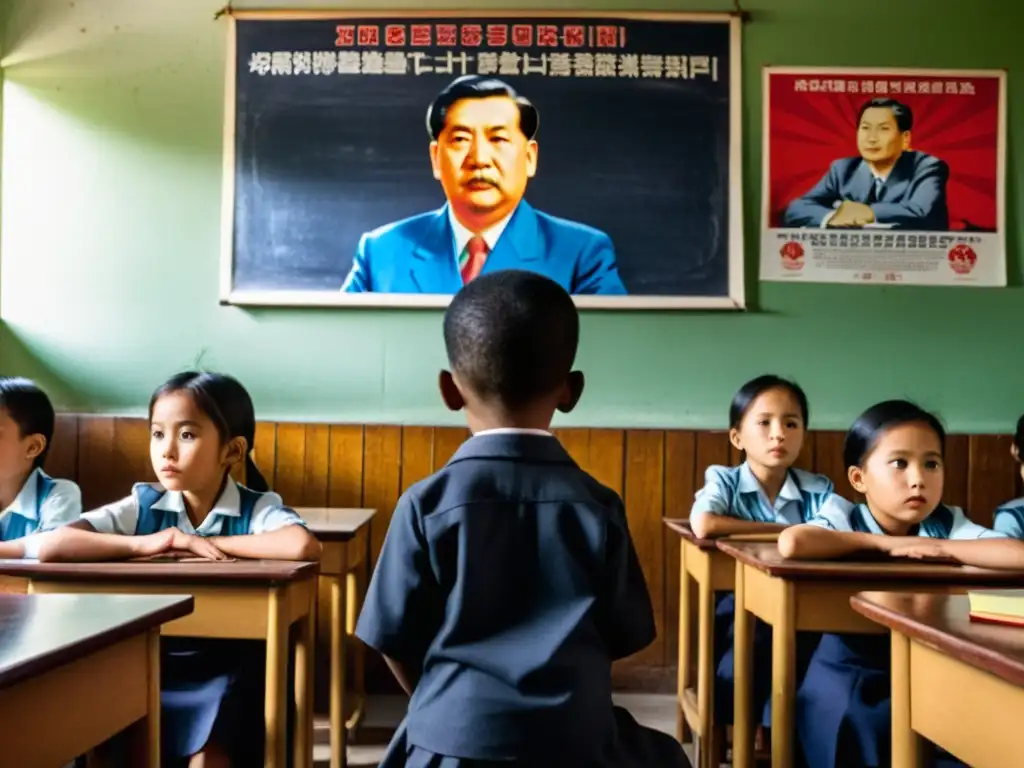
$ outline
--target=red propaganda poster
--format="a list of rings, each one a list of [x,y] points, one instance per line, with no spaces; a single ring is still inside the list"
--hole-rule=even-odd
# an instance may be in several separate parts
[[[767,67],[764,72],[763,216],[760,278],[767,281],[933,285],[1006,286],[1005,214],[1005,168],[1006,72],[994,71]]]

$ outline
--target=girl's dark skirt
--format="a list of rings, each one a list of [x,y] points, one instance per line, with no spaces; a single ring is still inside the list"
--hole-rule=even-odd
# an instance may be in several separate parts
[[[824,634],[812,658],[797,695],[796,717],[798,736],[808,768],[883,768],[891,765],[891,678],[890,667],[891,641],[888,635],[848,635]],[[942,768],[964,768],[964,764],[942,750],[935,749],[929,763]]]
[[[724,725],[731,725],[734,720],[734,632],[735,604],[734,593],[716,593],[715,631],[714,638],[714,658],[716,674],[714,702],[715,722]],[[753,680],[750,719],[767,728],[771,725],[772,657],[772,627],[756,617],[753,622],[753,642],[752,665]],[[820,638],[820,633],[797,633],[796,673],[795,684],[798,689]]]
[[[177,767],[214,740],[230,757],[234,766],[262,765],[264,745],[264,707],[265,645],[258,641],[187,638],[161,638],[161,728],[163,761],[165,765]]]

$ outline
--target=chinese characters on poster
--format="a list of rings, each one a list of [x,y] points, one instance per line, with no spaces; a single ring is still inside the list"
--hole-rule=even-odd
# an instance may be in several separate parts
[[[226,114],[225,231],[221,299],[230,303],[358,306],[440,306],[477,274],[508,268],[535,270],[561,283],[583,308],[738,308],[744,305],[739,137],[739,21],[726,15],[634,14],[497,15],[415,14],[381,16],[296,12],[295,18],[235,12]]]
[[[993,71],[765,68],[765,130],[760,279],[778,281],[937,285],[1006,286],[1004,210],[1005,156],[1005,72]]]

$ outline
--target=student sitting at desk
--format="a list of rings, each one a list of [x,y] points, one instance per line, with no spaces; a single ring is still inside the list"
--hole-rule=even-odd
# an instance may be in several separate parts
[[[731,445],[743,452],[745,461],[737,467],[709,466],[705,472],[705,485],[697,493],[689,517],[693,532],[700,537],[773,532],[812,518],[835,489],[828,477],[793,468],[801,450],[809,420],[807,395],[796,383],[771,375],[763,375],[744,384],[733,397],[729,412]],[[733,653],[734,593],[717,594],[714,659],[716,672],[715,721],[720,724],[733,723],[734,660]],[[759,619],[755,625],[754,656],[753,714],[765,727],[770,726],[771,660],[771,629]],[[815,645],[817,635],[801,635],[798,656],[801,668]]]
[[[465,409],[472,436],[441,471],[407,489],[395,509],[355,633],[383,656],[412,701],[381,765],[420,768],[486,767],[665,768],[690,765],[680,744],[669,735],[645,728],[612,703],[611,661],[636,653],[655,640],[653,609],[619,496],[580,469],[548,430],[555,410],[570,412],[582,394],[583,374],[572,370],[580,330],[577,312],[570,295],[548,278],[527,271],[505,270],[478,277],[456,293],[444,317],[444,336],[451,371],[440,374],[441,395],[449,409]]]
[[[26,556],[26,536],[49,531],[78,520],[81,514],[81,492],[73,481],[51,478],[42,469],[51,443],[55,424],[55,413],[48,396],[32,382],[22,378],[2,377],[0,381],[0,511],[0,558],[20,558]]]
[[[993,529],[998,532],[1004,533],[1008,536],[1019,539],[1024,539],[1024,496],[1012,501],[1004,503],[997,508],[994,515]],[[1024,415],[1022,415],[1017,422],[1016,430],[1011,448],[1012,454],[1022,478],[1024,478]]]
[[[866,504],[853,504],[834,495],[810,522],[783,530],[777,545],[783,557],[810,560],[828,560],[861,551],[882,551],[898,557],[919,558],[939,557],[986,568],[1024,569],[1024,544],[969,521],[960,508],[942,505],[945,431],[935,416],[904,400],[882,402],[865,411],[850,428],[844,443],[844,459],[852,487],[866,497]],[[831,768],[835,766],[888,766],[891,750],[890,638],[886,635],[848,635],[824,634],[797,693],[797,729],[807,763],[812,768]],[[944,752],[937,761],[943,765],[962,765]]]
[[[300,517],[271,491],[250,457],[255,434],[253,403],[243,386],[233,378],[219,374],[188,372],[176,375],[157,390],[150,401],[151,461],[161,484],[137,483],[127,498],[82,516],[82,520],[41,538],[39,558],[44,561],[105,561],[178,552],[219,561],[231,557],[259,559],[318,560],[321,548]],[[161,691],[163,764],[211,767],[262,765],[263,758],[264,708],[263,704],[264,648],[258,641],[181,638],[162,638]],[[233,464],[245,463],[248,488],[230,479]]]

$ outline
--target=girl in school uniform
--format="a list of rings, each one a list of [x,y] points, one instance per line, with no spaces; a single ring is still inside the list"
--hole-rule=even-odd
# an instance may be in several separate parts
[[[787,558],[822,560],[838,558],[859,551],[882,551],[898,557],[952,559],[964,564],[990,568],[1024,569],[1024,544],[969,521],[961,509],[941,504],[944,476],[943,460],[945,432],[936,418],[911,403],[895,399],[875,405],[858,417],[846,436],[843,454],[851,484],[867,501],[858,505],[834,495],[810,522],[784,530],[778,541],[779,552]],[[840,766],[887,766],[891,759],[890,643],[887,636],[823,634],[797,694],[797,728],[809,768]],[[962,765],[944,752],[935,761],[942,765]]]
[[[996,510],[994,515],[993,530],[1017,539],[1024,539],[1024,496],[1002,504]],[[1018,420],[1011,450],[1014,459],[1017,463],[1020,474],[1024,479],[1024,414]]]
[[[744,384],[734,396],[729,410],[730,442],[746,459],[736,467],[714,465],[707,467],[704,487],[698,491],[689,518],[694,533],[701,537],[773,532],[810,519],[833,492],[833,482],[824,476],[792,467],[800,454],[809,419],[807,396],[796,383],[772,375],[763,375]],[[716,689],[715,694],[716,721],[723,724],[732,723],[734,681],[733,644],[734,594],[726,593],[717,596],[715,628]],[[764,622],[757,620],[755,627],[753,704],[764,726],[770,726],[771,658],[771,630]],[[798,659],[807,660],[816,642],[816,635],[800,635]]]
[[[243,386],[232,377],[211,373],[184,372],[171,378],[153,394],[149,408],[151,461],[160,483],[137,483],[127,498],[83,515],[81,521],[49,535],[40,548],[41,561],[105,561],[171,553],[188,553],[213,560],[232,558],[318,560],[321,548],[300,517],[271,491],[250,457],[256,430],[253,403]],[[162,641],[161,697],[164,764],[171,766],[245,766],[262,764],[264,650],[259,642],[165,637]],[[230,479],[231,467],[244,461],[248,488]]]
[[[52,478],[42,470],[52,439],[55,421],[54,410],[48,396],[31,381],[23,378],[1,377],[0,382],[0,558],[35,557],[32,534],[48,532],[79,519],[81,512],[81,495],[78,486],[72,481]]]

